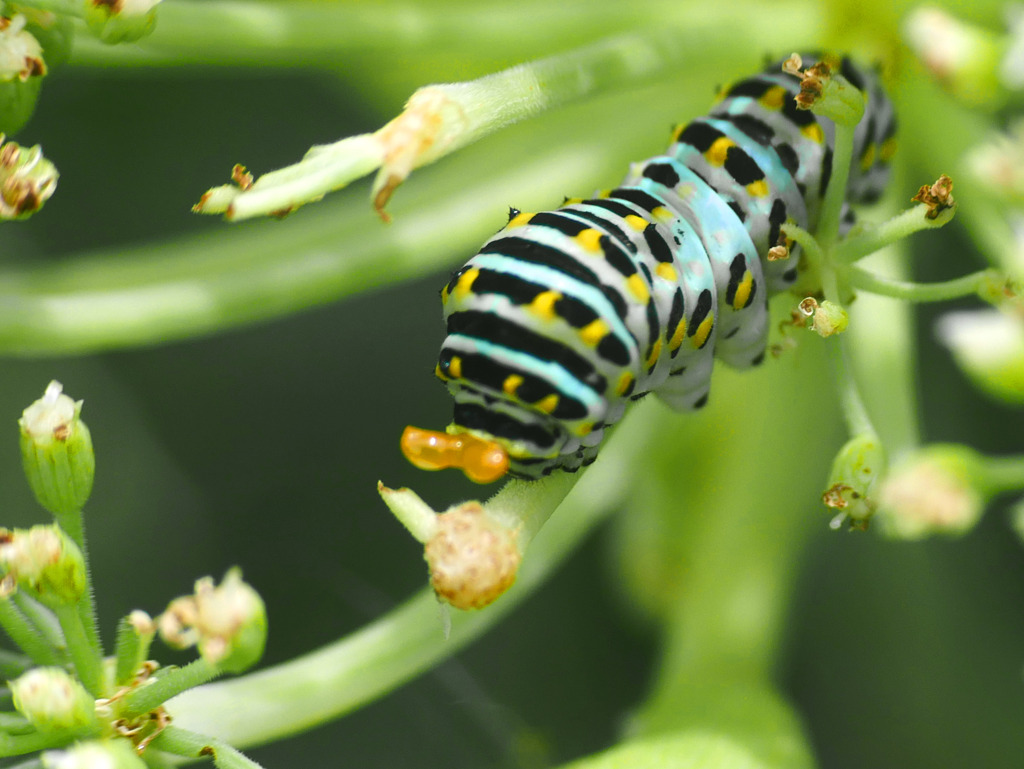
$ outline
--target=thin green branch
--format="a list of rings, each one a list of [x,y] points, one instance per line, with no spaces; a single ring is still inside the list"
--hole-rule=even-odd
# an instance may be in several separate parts
[[[65,642],[58,622],[54,614],[48,609],[23,591],[19,590],[10,598],[34,628],[58,657],[65,656]]]
[[[1009,492],[1018,492],[1024,489],[1024,455],[1017,455],[1013,456],[990,456],[982,457],[980,463],[981,477],[976,480],[978,486],[983,487],[987,494],[993,494]]]
[[[877,436],[877,432],[871,420],[849,362],[849,349],[843,335],[840,335],[835,344],[829,346],[832,353],[833,365],[842,413],[850,436],[864,435],[869,436]]]
[[[0,599],[0,625],[13,642],[38,665],[54,665],[59,664],[59,658],[54,648],[50,646],[38,630],[12,601],[10,598]]]
[[[170,726],[164,730],[151,746],[155,749],[187,758],[211,758],[218,769],[258,769],[261,765],[245,756],[226,742],[175,726]]]
[[[70,513],[62,513],[55,516],[58,524],[71,538],[81,551],[85,565],[85,588],[77,606],[82,625],[89,643],[97,656],[102,657],[103,649],[100,637],[95,607],[90,564],[86,542],[84,524],[84,514],[81,509]]]
[[[120,712],[127,717],[142,715],[156,708],[169,699],[185,691],[210,681],[221,673],[217,666],[200,657],[185,666],[162,670],[143,686],[138,687],[124,697]]]
[[[850,264],[914,234],[920,231],[942,227],[952,219],[956,211],[955,207],[943,210],[935,219],[928,219],[929,206],[924,205],[916,205],[879,225],[869,226],[837,243],[832,253],[837,261],[846,264]]]
[[[260,176],[252,186],[227,185],[209,190],[195,207],[196,213],[223,214],[232,221],[278,214],[317,200],[380,167],[373,189],[374,206],[381,214],[392,193],[415,170],[509,125],[582,98],[616,88],[631,86],[680,66],[691,54],[681,42],[678,27],[659,27],[613,37],[557,55],[524,64],[468,82],[428,85],[414,92],[403,113],[375,133],[346,138],[334,144],[312,148],[299,163]]]
[[[844,273],[854,288],[903,301],[920,303],[945,301],[978,294],[980,290],[991,284],[999,275],[993,270],[984,270],[947,281],[925,284],[891,279],[853,264]]]
[[[103,663],[101,654],[93,645],[86,631],[79,609],[80,603],[54,606],[54,610],[63,631],[66,643],[78,677],[85,688],[95,697],[104,695],[103,676]]]
[[[823,250],[829,253],[839,238],[839,226],[842,209],[845,201],[853,150],[856,125],[860,118],[858,116],[849,123],[836,122],[833,152],[832,171],[825,194],[815,232]],[[861,115],[863,112],[863,96],[851,88],[861,101]]]
[[[23,755],[45,749],[58,747],[66,744],[68,740],[74,736],[66,731],[57,731],[45,733],[35,731],[24,734],[10,734],[0,730],[0,758]]]

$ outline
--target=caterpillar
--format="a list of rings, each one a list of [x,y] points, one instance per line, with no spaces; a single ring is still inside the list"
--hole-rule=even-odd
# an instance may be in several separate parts
[[[446,434],[408,427],[401,442],[404,454],[420,468],[461,467],[472,479],[487,482],[506,474],[533,480],[559,469],[573,471],[595,460],[606,429],[621,418],[628,403],[652,392],[677,411],[695,410],[706,404],[714,357],[738,369],[760,364],[765,357],[768,329],[767,297],[796,282],[799,253],[779,229],[786,222],[813,229],[832,171],[834,124],[797,106],[800,79],[782,71],[781,63],[726,88],[708,115],[676,128],[666,153],[634,164],[619,187],[589,199],[568,199],[556,210],[532,214],[510,208],[508,223],[453,275],[441,293],[447,332],[435,371],[455,399],[454,419]],[[845,58],[823,65],[837,71],[866,96],[865,116],[857,126],[843,221],[852,225],[851,202],[871,202],[883,191],[895,142],[895,110],[875,75]]]

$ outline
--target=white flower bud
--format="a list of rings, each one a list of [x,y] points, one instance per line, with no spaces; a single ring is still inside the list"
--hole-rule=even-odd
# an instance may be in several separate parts
[[[84,729],[96,723],[94,700],[81,684],[61,668],[43,667],[30,670],[18,678],[9,682],[15,708],[34,726],[41,732]]]

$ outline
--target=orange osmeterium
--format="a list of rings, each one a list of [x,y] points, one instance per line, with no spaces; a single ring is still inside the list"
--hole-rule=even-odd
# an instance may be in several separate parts
[[[461,469],[468,478],[478,483],[491,483],[503,477],[509,470],[509,460],[507,452],[498,444],[463,433],[453,435],[407,426],[404,431],[401,440],[402,452],[411,463],[420,469],[437,470],[452,467]]]

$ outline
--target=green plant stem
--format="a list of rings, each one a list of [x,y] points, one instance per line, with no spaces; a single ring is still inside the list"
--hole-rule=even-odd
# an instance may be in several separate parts
[[[13,602],[9,598],[0,600],[0,625],[16,645],[38,665],[56,665],[59,661],[56,651],[48,644],[40,633]]]
[[[0,679],[5,680],[9,680],[17,677],[29,668],[33,666],[33,661],[29,656],[21,654],[5,649],[0,649]]]
[[[113,63],[153,66],[200,64],[283,66],[309,65],[337,69],[340,55],[349,61],[366,52],[379,52],[388,57],[380,66],[393,62],[395,50],[408,54],[464,51],[466,55],[485,52],[492,62],[495,57],[522,57],[532,52],[548,51],[632,27],[649,26],[651,19],[663,20],[663,26],[676,26],[681,51],[709,36],[726,33],[719,15],[666,0],[646,3],[643,13],[626,15],[594,13],[591,0],[569,0],[555,5],[538,0],[524,0],[512,6],[405,2],[339,3],[293,0],[286,3],[247,2],[243,0],[177,0],[159,5],[156,32],[132,46],[109,46],[83,35],[76,39],[72,63],[107,67]],[[805,3],[781,2],[768,7],[750,0],[738,3],[730,28],[736,35],[757,34],[794,39],[796,30],[814,39],[821,30],[823,13]],[[524,36],[524,19],[543,19],[543,23],[530,24]]]
[[[815,232],[816,237],[823,251],[829,253],[839,239],[839,225],[842,208],[845,201],[853,150],[856,122],[849,125],[836,122],[835,129],[832,169]]]
[[[77,604],[80,619],[89,643],[97,656],[102,657],[103,653],[95,608],[90,564],[85,535],[83,510],[79,510],[71,513],[57,514],[55,517],[60,528],[68,534],[80,549],[85,563],[85,589]]]
[[[849,237],[836,244],[832,254],[836,261],[846,264],[850,264],[908,237],[914,233],[943,226],[951,220],[956,210],[955,207],[944,210],[934,219],[927,218],[928,207],[924,205],[916,205],[887,220],[881,224],[867,227],[864,231]]]
[[[10,598],[44,640],[45,642],[58,656],[66,656],[65,642],[55,615],[48,609],[22,591],[18,591]]]
[[[72,605],[56,605],[54,610],[63,631],[67,647],[79,679],[85,688],[96,698],[104,695],[102,667],[102,656],[93,645],[82,621],[79,604]]]
[[[191,758],[211,757],[217,769],[259,769],[260,764],[248,758],[224,741],[186,730],[176,726],[170,726],[163,731],[153,743],[152,747],[175,755]]]
[[[23,734],[34,731],[35,727],[22,715],[15,713],[0,712],[0,731],[10,734]]]
[[[183,667],[172,668],[161,671],[150,681],[134,690],[124,697],[120,713],[129,718],[148,713],[176,695],[210,681],[221,673],[217,666],[200,657]]]
[[[989,494],[1009,492],[1017,492],[1024,489],[1024,454],[1014,456],[987,456],[982,459],[983,477],[977,480],[979,486],[983,486]]]
[[[58,731],[43,733],[35,731],[25,734],[10,734],[0,730],[0,758],[22,755],[45,749],[58,747],[67,743],[74,735],[64,731]]]
[[[976,294],[992,281],[995,273],[991,270],[983,270],[952,280],[925,284],[891,279],[857,266],[852,266],[845,272],[853,287],[876,294],[908,302],[922,303],[946,301]]]
[[[842,413],[850,436],[864,435],[877,436],[877,432],[870,418],[855,377],[849,363],[849,353],[848,346],[841,335],[829,348],[832,354],[834,375],[835,375]]]
[[[176,726],[213,735],[238,747],[266,742],[319,725],[377,698],[453,654],[498,621],[536,589],[571,550],[614,507],[627,486],[622,470],[629,441],[619,440],[604,448],[601,473],[587,473],[561,505],[557,506],[573,479],[566,474],[552,477],[552,484],[518,484],[518,504],[542,515],[548,507],[560,507],[532,542],[514,586],[498,602],[479,612],[452,611],[450,634],[446,640],[438,614],[438,603],[432,592],[426,589],[372,624],[325,648],[270,669],[193,689],[166,704]],[[645,429],[639,412],[628,419],[618,433]]]

